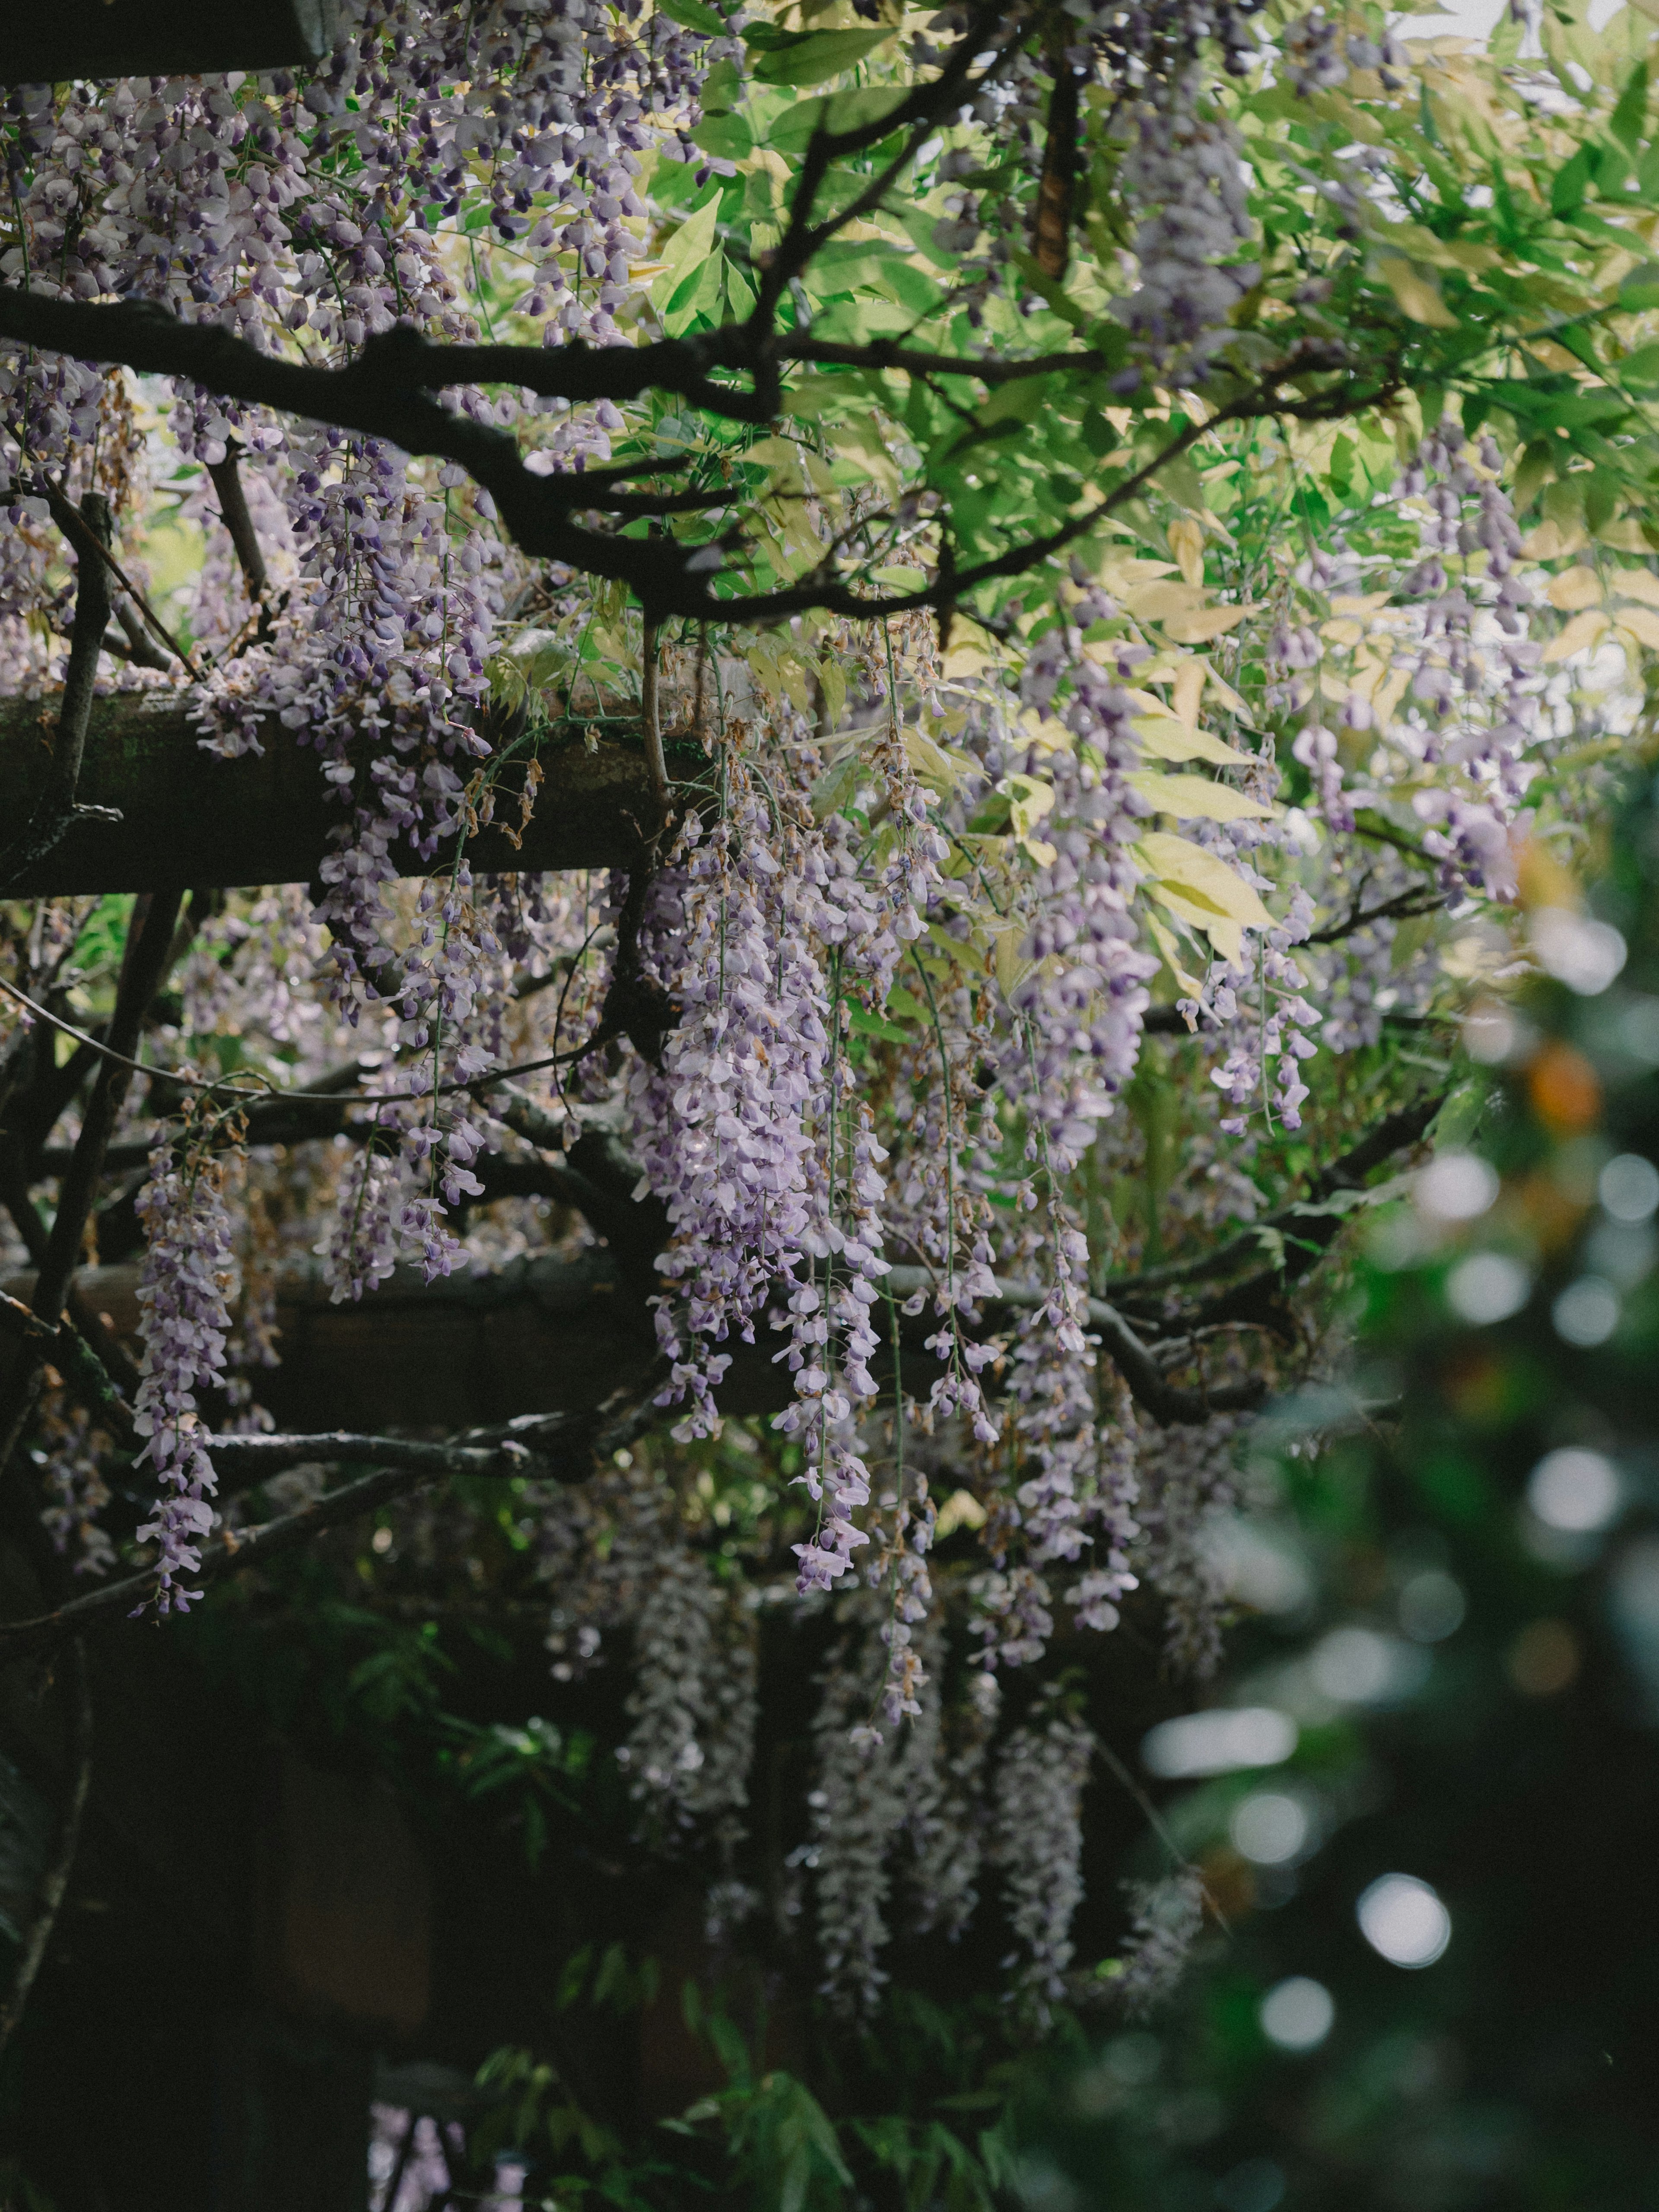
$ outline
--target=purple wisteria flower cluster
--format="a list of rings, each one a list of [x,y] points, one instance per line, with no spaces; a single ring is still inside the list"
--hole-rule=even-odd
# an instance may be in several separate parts
[[[135,1423],[144,1441],[137,1458],[153,1469],[161,1495],[152,1518],[138,1530],[138,1540],[157,1544],[157,1611],[187,1610],[193,1594],[185,1578],[201,1567],[200,1543],[211,1530],[217,1478],[207,1449],[198,1394],[219,1385],[225,1368],[236,1279],[234,1235],[224,1189],[230,1163],[225,1152],[210,1149],[210,1131],[165,1129],[157,1142],[148,1182],[136,1201],[146,1231],[146,1254],[137,1295],[143,1316],[144,1346]]]

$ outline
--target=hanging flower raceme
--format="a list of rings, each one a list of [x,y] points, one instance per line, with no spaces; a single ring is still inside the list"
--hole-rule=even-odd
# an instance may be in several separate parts
[[[829,1374],[809,1355],[829,1340],[821,1294],[808,1281],[815,1222],[822,1211],[813,1118],[821,1110],[830,1045],[828,990],[811,937],[811,894],[789,856],[774,853],[765,801],[736,772],[728,816],[705,837],[695,816],[685,824],[685,854],[658,902],[658,961],[681,1016],[665,1040],[659,1067],[641,1056],[628,1076],[633,1140],[648,1185],[666,1206],[672,1235],[659,1265],[670,1287],[658,1308],[658,1335],[673,1364],[669,1392],[692,1403],[677,1434],[709,1434],[718,1424],[711,1394],[731,1360],[714,1347],[733,1337],[753,1343],[757,1316],[774,1296],[787,1297],[794,1319],[793,1343],[811,1382],[827,1389]]]
[[[703,1560],[678,1547],[664,1555],[638,1615],[635,1640],[635,1683],[628,1702],[630,1730],[618,1756],[637,1798],[672,1828],[702,1820],[720,1825],[730,1844],[740,1835],[754,1744],[757,1688],[753,1637],[733,1603],[734,1593],[722,1590]]]
[[[65,1406],[61,1393],[53,1392],[42,1405],[40,1417],[42,1447],[35,1455],[46,1500],[40,1516],[57,1554],[71,1558],[75,1574],[106,1574],[117,1564],[114,1544],[98,1518],[112,1494],[103,1474],[103,1461],[111,1440],[96,1429],[85,1409]]]
[[[1085,647],[1085,631],[1116,611],[1103,594],[1090,592],[1075,597],[1066,619],[1036,641],[1022,680],[1022,702],[1057,719],[1072,736],[1072,748],[1027,754],[1019,769],[1053,791],[1052,805],[1042,820],[1042,837],[1052,856],[1041,869],[1023,908],[1030,921],[1019,955],[1027,972],[1011,994],[1015,1014],[1001,1055],[1002,1091],[1028,1115],[1031,1159],[1046,1146],[1052,1172],[1065,1174],[1075,1165],[1135,1067],[1156,958],[1141,949],[1129,905],[1139,878],[1131,849],[1152,806],[1127,780],[1142,758],[1131,724],[1137,709],[1121,684],[1144,647]]]
[[[871,1725],[886,1672],[873,1594],[862,1591],[842,1608],[843,1632],[825,1672],[814,1730],[817,1759],[811,1839],[796,1860],[814,1873],[824,1990],[836,2011],[851,2014],[874,2011],[889,1976],[880,1960],[892,1936],[889,1916],[902,1839],[908,1831],[918,1849],[950,1815],[939,1778],[939,1729],[937,1711],[887,1738]],[[939,1655],[936,1634],[925,1655],[937,1666]]]
[[[138,1291],[144,1346],[134,1424],[144,1440],[137,1462],[152,1468],[161,1492],[153,1517],[137,1530],[139,1541],[157,1543],[158,1611],[186,1610],[194,1594],[183,1579],[200,1569],[200,1543],[210,1531],[217,1480],[206,1446],[198,1393],[217,1385],[224,1370],[236,1275],[234,1236],[224,1188],[239,1128],[203,1110],[183,1130],[164,1129],[151,1156],[149,1179],[135,1203],[147,1237]]]
[[[1058,1710],[1035,1717],[1010,1735],[1000,1749],[993,1791],[993,1854],[1002,1875],[1007,1915],[1020,1949],[1006,1964],[1013,1969],[1018,2000],[1037,2021],[1045,2023],[1053,2005],[1063,1997],[1073,1951],[1070,1927],[1083,1895],[1081,1802],[1093,1754],[1093,1737],[1081,1723]]]
[[[1172,1996],[1190,1962],[1194,1948],[1202,1930],[1206,1896],[1201,1878],[1195,1868],[1184,1867],[1158,1881],[1124,1885],[1132,1909],[1132,1925],[1120,1948],[1119,1973],[1107,1987],[1131,2020],[1147,2018]]]
[[[1200,77],[1190,70],[1127,111],[1128,145],[1123,158],[1121,183],[1130,205],[1147,210],[1133,238],[1140,276],[1138,289],[1117,307],[1147,375],[1183,386],[1202,385],[1215,357],[1232,338],[1230,314],[1260,278],[1260,264],[1236,258],[1252,235],[1240,146],[1229,123],[1200,112]],[[1139,366],[1122,374],[1127,389],[1138,387],[1143,371]]]
[[[386,1081],[386,1100],[368,1121],[363,1150],[343,1176],[334,1227],[319,1247],[335,1299],[356,1298],[387,1276],[402,1256],[419,1265],[428,1282],[451,1272],[462,1250],[447,1215],[483,1191],[473,1165],[497,1133],[465,1088],[495,1057],[479,1034],[483,1024],[499,1050],[496,1012],[507,988],[507,970],[493,920],[493,902],[475,897],[470,868],[463,860],[446,878],[424,883],[416,906],[415,941],[401,960],[397,1043],[410,1057],[393,1065]]]

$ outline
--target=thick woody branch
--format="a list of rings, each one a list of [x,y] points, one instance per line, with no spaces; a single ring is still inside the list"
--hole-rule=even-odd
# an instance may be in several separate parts
[[[526,553],[625,584],[655,621],[673,614],[720,623],[766,623],[814,609],[864,620],[945,609],[984,584],[1029,573],[1088,534],[1216,422],[1271,411],[1313,419],[1357,412],[1389,397],[1395,372],[1389,362],[1313,396],[1287,396],[1285,381],[1348,366],[1316,342],[1304,341],[1221,414],[1189,428],[1066,524],[909,592],[866,595],[854,579],[823,570],[778,592],[720,597],[715,571],[695,562],[701,550],[665,537],[622,537],[577,518],[607,505],[604,492],[581,473],[542,476],[526,468],[513,435],[450,410],[426,394],[457,382],[506,382],[572,398],[633,399],[654,388],[678,392],[712,413],[759,424],[771,420],[781,403],[772,313],[788,281],[827,240],[882,195],[908,153],[833,218],[812,222],[816,195],[832,161],[905,126],[913,102],[881,125],[847,134],[817,133],[809,143],[788,230],[763,275],[761,296],[749,322],[699,336],[635,347],[548,349],[433,346],[404,325],[369,340],[348,368],[325,370],[264,353],[216,325],[185,323],[147,302],[78,303],[0,286],[0,335],[86,358],[191,380],[214,393],[387,440],[407,453],[452,460],[491,495],[505,527]],[[944,93],[971,82],[959,54],[916,111],[933,114]],[[714,369],[749,370],[755,387],[748,392],[710,380]],[[641,513],[640,501],[615,495],[609,503],[620,512]]]

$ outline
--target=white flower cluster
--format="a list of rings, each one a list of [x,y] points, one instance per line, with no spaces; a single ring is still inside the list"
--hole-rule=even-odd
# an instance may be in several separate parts
[[[1197,1869],[1186,1867],[1155,1882],[1125,1884],[1132,1911],[1132,1924],[1120,1950],[1121,1972],[1109,1987],[1131,2019],[1143,2019],[1163,2005],[1173,1995],[1187,1969],[1204,1923],[1205,1892]]]
[[[58,1555],[71,1557],[75,1574],[103,1575],[117,1564],[114,1545],[98,1519],[112,1494],[101,1468],[110,1440],[94,1429],[85,1409],[66,1406],[61,1392],[52,1392],[40,1407],[40,1427],[44,1448],[36,1453],[46,1502],[40,1517]]]
[[[1020,1948],[1006,1960],[1018,2002],[1040,2024],[1066,1993],[1066,1976],[1073,1952],[1070,1927],[1082,1897],[1082,1799],[1093,1759],[1094,1738],[1086,1727],[1062,1711],[1041,1710],[1010,1735],[1000,1748],[993,1790],[991,1853],[1000,1874],[1007,1917]]]
[[[757,1668],[753,1628],[738,1591],[720,1589],[703,1559],[687,1551],[669,1550],[660,1559],[634,1621],[635,1686],[628,1700],[629,1734],[617,1754],[636,1797],[672,1828],[704,1820],[732,1838],[740,1831],[735,1818],[746,1806],[757,1715]]]

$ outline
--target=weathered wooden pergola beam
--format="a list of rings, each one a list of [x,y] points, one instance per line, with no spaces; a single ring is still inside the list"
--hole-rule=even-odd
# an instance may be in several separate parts
[[[214,0],[56,0],[51,8],[9,9],[0,47],[0,83],[43,83],[70,77],[188,75],[311,65],[331,48],[337,34],[336,0],[248,0],[233,9]]]
[[[60,896],[159,890],[165,887],[219,888],[312,881],[330,849],[329,834],[347,815],[324,781],[319,757],[272,718],[262,729],[263,753],[226,761],[204,751],[176,695],[115,695],[94,702],[76,796],[79,804],[118,810],[120,823],[78,823],[52,853],[8,888],[12,896]],[[562,726],[540,749],[545,776],[521,848],[516,850],[498,825],[468,841],[467,855],[477,872],[626,866],[653,823],[651,787],[641,746],[614,721]],[[0,702],[0,847],[22,823],[46,779],[59,702],[49,697]],[[450,857],[444,850],[427,862],[401,841],[392,855],[400,874],[424,874]],[[517,771],[507,768],[496,818],[517,825]]]

